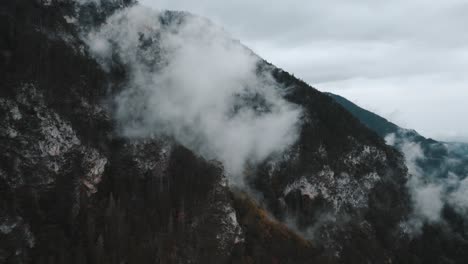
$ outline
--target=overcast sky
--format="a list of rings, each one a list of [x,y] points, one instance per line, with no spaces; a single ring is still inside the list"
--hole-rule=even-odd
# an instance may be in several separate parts
[[[441,140],[468,142],[468,71],[468,0],[304,0],[273,1],[269,0],[241,0],[231,1],[209,0],[139,0],[144,4],[159,9],[185,10],[207,17],[223,27],[235,38],[240,40],[265,59],[306,81],[318,89],[342,95],[358,104],[391,120],[403,127],[415,129],[426,136]]]

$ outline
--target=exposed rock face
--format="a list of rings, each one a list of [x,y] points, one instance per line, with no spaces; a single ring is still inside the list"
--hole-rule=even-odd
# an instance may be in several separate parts
[[[73,127],[51,108],[45,105],[44,99],[33,84],[18,87],[16,97],[11,99],[1,99],[2,121],[2,175],[3,204],[0,229],[2,240],[2,260],[9,262],[28,262],[33,259],[48,262],[61,262],[80,257],[87,258],[98,263],[128,261],[132,263],[141,263],[138,254],[148,254],[163,262],[226,262],[230,257],[229,253],[233,246],[242,242],[243,234],[232,205],[225,177],[218,164],[204,161],[168,140],[151,140],[107,143],[109,149],[102,154],[98,149],[82,143]],[[199,247],[207,248],[202,254]],[[149,261],[145,255],[142,260]]]
[[[0,100],[0,143],[2,150],[0,157],[0,263],[11,263],[223,263],[230,259],[233,246],[243,242],[243,234],[235,215],[225,177],[219,164],[203,160],[169,139],[126,140],[119,138],[115,131],[111,113],[105,106],[108,84],[115,81],[114,76],[107,76],[93,60],[88,57],[74,24],[90,25],[115,8],[110,2],[97,9],[77,8],[72,2],[52,1],[45,2],[25,1],[5,1],[1,6],[2,38],[1,48],[10,60],[2,60]]]
[[[407,242],[398,228],[409,212],[408,195],[404,187],[407,175],[402,156],[332,100],[299,80],[265,62],[258,65],[258,71],[271,71],[274,81],[288,88],[283,98],[304,109],[297,142],[282,154],[273,155],[260,164],[252,164],[245,171],[250,190],[230,190],[224,170],[220,163],[202,158],[172,138],[151,136],[135,139],[124,138],[118,131],[114,115],[115,106],[109,99],[125,87],[128,70],[125,64],[114,60],[106,70],[93,58],[80,35],[82,31],[103,23],[115,10],[129,5],[131,1],[89,1],[83,6],[76,1],[58,1],[8,0],[0,4],[0,28],[3,35],[0,44],[2,60],[0,66],[0,147],[0,262],[11,263],[308,263],[396,263]],[[164,22],[176,28],[178,13],[166,12]],[[249,195],[254,193],[264,208],[260,208]]]
[[[386,140],[387,144],[391,145],[403,152],[411,176],[405,187],[411,192],[412,212],[407,222],[402,223],[403,230],[412,236],[407,247],[409,252],[402,251],[400,261],[404,261],[412,255],[416,255],[420,257],[422,263],[463,263],[467,257],[468,243],[468,235],[466,227],[468,223],[467,204],[455,197],[467,197],[468,193],[464,186],[468,176],[468,145],[464,143],[456,143],[440,142],[424,137],[413,130],[401,128],[385,119],[356,105],[344,98],[333,94],[327,94],[356,117],[361,122]],[[445,247],[439,245],[451,245]]]
[[[407,173],[402,157],[394,150],[386,146],[384,141],[355,121],[353,117],[324,95],[309,88],[306,84],[296,81],[284,72],[277,70],[275,75],[278,80],[288,85],[295,83],[296,87],[292,94],[287,96],[289,100],[303,106],[306,111],[306,117],[299,140],[293,148],[283,157],[267,162],[256,171],[257,175],[253,180],[254,186],[263,192],[266,203],[274,214],[307,237],[322,244],[326,248],[328,253],[348,263],[357,262],[364,262],[370,259],[374,262],[385,263],[395,258],[396,241],[402,244],[405,239],[399,230],[399,224],[409,211],[408,194],[404,187]],[[366,242],[356,243],[356,234],[362,234]]]

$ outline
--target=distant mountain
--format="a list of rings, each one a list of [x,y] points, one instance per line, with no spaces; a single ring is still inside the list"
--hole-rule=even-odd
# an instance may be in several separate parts
[[[325,93],[347,110],[363,124],[377,133],[381,137],[390,141],[389,143],[396,146],[401,150],[404,143],[409,143],[418,144],[421,148],[423,152],[424,158],[418,161],[419,165],[425,175],[432,175],[438,178],[447,178],[452,173],[464,176],[468,176],[468,144],[463,143],[441,142],[420,135],[417,131],[403,128],[380,116],[367,110],[362,108],[343,97],[332,93]],[[447,160],[455,160],[459,162],[452,163],[447,167]]]
[[[345,98],[335,94],[329,93],[324,93],[328,95],[347,110],[361,122],[369,128],[376,132],[380,136],[383,138],[389,134],[394,133],[398,133],[401,129],[400,127],[384,118],[358,106]]]
[[[381,137],[386,139],[387,143],[395,147],[404,154],[410,175],[406,186],[411,193],[413,208],[412,218],[407,227],[411,229],[416,227],[418,235],[409,243],[409,248],[416,251],[425,248],[422,252],[432,251],[441,253],[440,248],[434,245],[430,245],[430,241],[447,245],[454,248],[467,243],[468,231],[467,203],[468,191],[468,144],[439,142],[422,136],[415,131],[402,128],[387,120],[373,113],[362,108],[342,97],[331,93],[326,93],[332,98],[351,113],[366,126],[374,131]],[[459,263],[451,260],[456,254],[453,250],[445,260],[426,259],[425,263]]]

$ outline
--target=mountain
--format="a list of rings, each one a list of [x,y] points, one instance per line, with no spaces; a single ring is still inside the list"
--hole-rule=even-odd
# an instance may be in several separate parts
[[[425,175],[435,174],[435,178],[447,178],[451,172],[458,175],[468,175],[468,144],[463,143],[441,142],[422,136],[417,131],[407,129],[400,127],[384,118],[362,108],[341,96],[330,93],[325,93],[328,95],[347,110],[355,117],[366,126],[377,133],[381,137],[390,141],[389,144],[394,145],[400,150],[409,143],[416,144],[421,147],[422,152],[424,159],[417,162]],[[448,160],[457,161],[458,162],[447,165]]]
[[[384,138],[388,135],[394,133],[398,133],[401,129],[401,128],[384,118],[362,108],[356,105],[350,101],[345,98],[335,94],[329,93],[325,93],[328,95],[333,98],[333,99],[347,110],[360,121],[369,128],[376,132],[380,137]]]
[[[413,208],[407,183],[409,175],[403,156],[331,98],[262,59],[207,20],[185,12],[149,10],[130,0],[5,0],[0,5],[0,121],[0,263],[452,263],[463,263],[468,247],[462,235],[441,240],[439,229],[424,229],[417,240],[401,226],[411,217]]]
[[[414,130],[404,129],[381,117],[360,107],[348,100],[338,95],[326,93],[332,98],[351,113],[366,126],[374,131],[381,137],[386,139],[387,143],[395,147],[405,155],[407,165],[410,169],[411,176],[407,184],[415,202],[415,207],[422,206],[423,203],[438,204],[440,205],[427,207],[432,213],[422,213],[419,217],[427,218],[423,228],[423,235],[415,237],[409,246],[416,250],[426,249],[430,234],[437,235],[439,243],[449,245],[453,248],[457,248],[466,244],[467,230],[466,204],[456,197],[465,197],[468,193],[465,187],[468,177],[468,145],[463,143],[456,143],[440,142],[422,136]],[[447,263],[451,263],[448,259],[452,258],[458,254],[450,250],[443,253],[436,247],[437,254],[447,254]],[[428,196],[420,195],[427,192]],[[431,192],[431,188],[438,191]]]

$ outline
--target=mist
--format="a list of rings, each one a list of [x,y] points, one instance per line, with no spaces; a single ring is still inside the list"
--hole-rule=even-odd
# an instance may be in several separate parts
[[[461,159],[450,157],[452,153],[458,151],[457,145],[444,145],[444,147],[449,154],[444,159],[441,166],[437,169],[433,169],[430,174],[420,166],[428,160],[420,144],[404,137],[400,137],[390,133],[386,138],[387,145],[396,146],[403,153],[408,171],[410,175],[406,185],[411,195],[412,206],[413,210],[409,218],[402,226],[405,231],[412,235],[417,235],[421,233],[422,229],[425,224],[443,224],[444,220],[442,214],[444,207],[449,207],[453,209],[460,215],[466,216],[468,212],[468,175],[460,175],[453,172],[454,166],[463,162]]]
[[[187,13],[158,11],[136,5],[122,10],[113,15],[99,28],[87,34],[85,38],[91,52],[104,69],[111,70],[117,63],[125,66],[129,74],[125,89],[114,98],[116,108],[115,117],[119,124],[121,134],[130,138],[143,138],[155,136],[170,137],[207,159],[215,159],[222,162],[232,185],[243,185],[243,172],[247,165],[254,164],[262,161],[271,155],[282,152],[295,142],[302,110],[283,99],[283,93],[287,90],[275,82],[268,71],[258,72],[260,59],[237,41],[233,40],[227,33],[204,18],[195,17]]]

